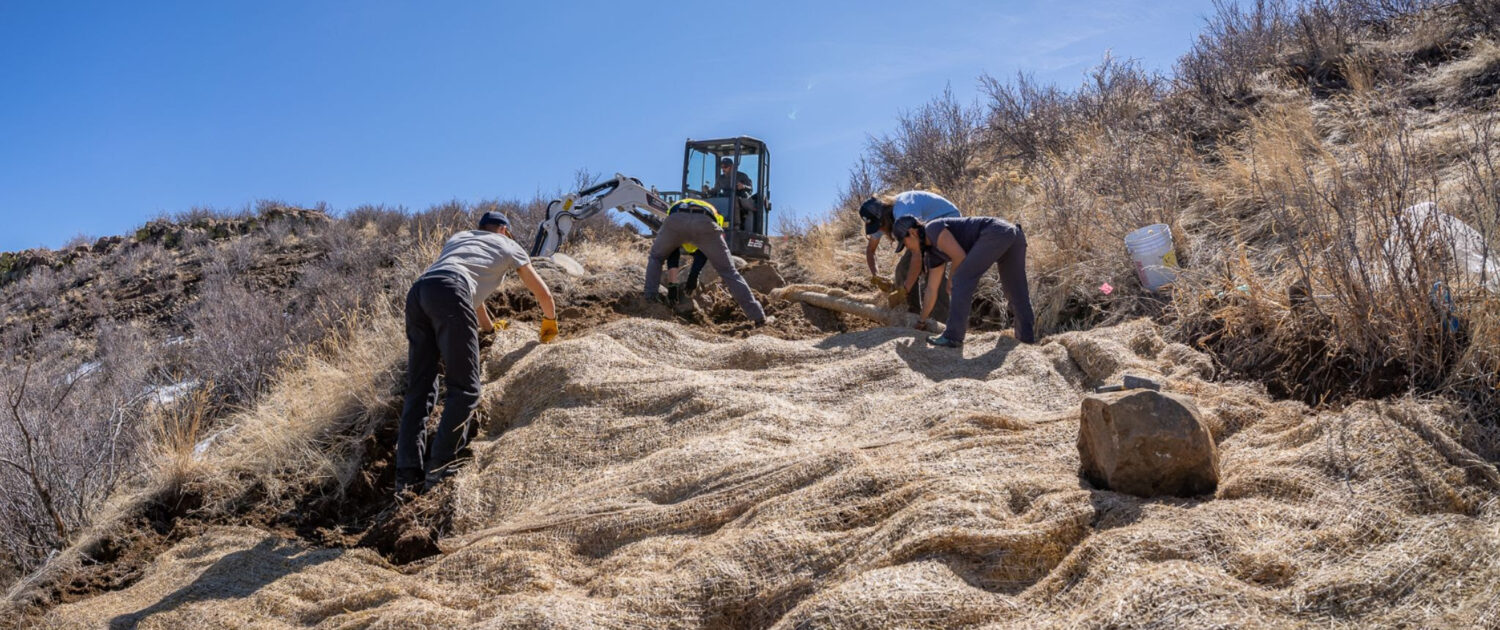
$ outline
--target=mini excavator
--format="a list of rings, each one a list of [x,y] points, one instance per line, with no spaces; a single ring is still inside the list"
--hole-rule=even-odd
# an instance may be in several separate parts
[[[614,178],[552,201],[548,205],[530,252],[533,257],[550,256],[562,247],[576,222],[586,220],[604,211],[618,210],[636,218],[654,235],[667,215],[670,205],[685,197],[701,199],[712,204],[726,220],[725,235],[732,254],[746,258],[767,259],[771,256],[767,227],[770,209],[770,157],[765,142],[751,137],[740,137],[696,141],[689,139],[685,145],[682,183],[679,191],[659,192],[653,187],[648,188],[638,179],[617,173]],[[725,182],[742,182],[749,179],[750,186],[726,186]],[[727,175],[719,173],[721,161],[729,168]]]

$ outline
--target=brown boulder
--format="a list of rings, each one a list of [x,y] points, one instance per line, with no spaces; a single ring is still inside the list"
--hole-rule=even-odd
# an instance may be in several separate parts
[[[754,290],[763,294],[769,294],[772,290],[786,286],[786,282],[774,265],[766,263],[747,266],[741,272],[748,285]]]
[[[1215,492],[1218,480],[1218,458],[1216,446],[1195,405],[1189,398],[1148,390],[1131,390],[1123,392],[1086,396],[1082,403],[1078,444],[1083,476],[1096,486],[1143,497],[1167,495],[1193,496]]]

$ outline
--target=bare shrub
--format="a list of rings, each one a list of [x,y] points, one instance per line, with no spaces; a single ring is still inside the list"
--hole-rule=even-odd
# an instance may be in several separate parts
[[[981,76],[980,81],[982,87],[989,97],[987,118],[982,134],[996,155],[1003,159],[1015,159],[1030,164],[1046,154],[1059,152],[1065,148],[1068,138],[1067,130],[1075,101],[1071,95],[1050,84],[1039,84],[1030,74],[1018,73],[1014,80],[1007,83],[988,75]]]
[[[1245,8],[1238,2],[1214,0],[1215,12],[1208,20],[1188,53],[1177,62],[1175,74],[1179,87],[1195,95],[1203,103],[1214,109],[1226,104],[1242,103],[1252,97],[1255,77],[1273,62],[1287,38],[1285,23],[1286,5],[1283,0],[1256,0]]]
[[[1152,114],[1162,93],[1165,82],[1161,77],[1143,69],[1138,60],[1119,60],[1107,54],[1102,61],[1090,71],[1085,82],[1076,95],[1076,103],[1073,108],[1083,119],[1097,128],[1114,130],[1154,128],[1147,117]]]
[[[281,355],[293,341],[294,324],[281,301],[255,294],[231,277],[212,276],[205,279],[198,301],[188,315],[192,336],[192,373],[200,380],[213,383],[226,401],[233,404],[246,404],[266,385],[280,362]]]
[[[455,201],[433,206],[422,212],[413,215],[414,234],[421,238],[427,235],[437,234],[448,235],[460,230],[473,228],[477,217],[465,204]]]
[[[1494,408],[1494,375],[1500,367],[1493,352],[1497,308],[1485,289],[1466,278],[1463,262],[1433,246],[1442,229],[1431,217],[1405,210],[1419,202],[1436,200],[1446,209],[1463,199],[1444,192],[1442,165],[1417,142],[1398,110],[1382,118],[1363,108],[1364,131],[1336,150],[1317,141],[1312,118],[1294,113],[1306,105],[1289,105],[1254,120],[1241,147],[1224,166],[1232,188],[1247,192],[1274,222],[1275,243],[1285,266],[1255,269],[1243,254],[1207,287],[1177,293],[1177,306],[1190,327],[1234,370],[1259,375],[1278,393],[1315,403],[1355,396],[1383,396],[1406,391],[1453,391]],[[1468,160],[1474,198],[1484,199],[1485,177],[1494,175],[1484,161],[1488,148]],[[1495,209],[1481,205],[1478,210],[1458,211],[1493,236]],[[1241,252],[1253,242],[1241,236],[1237,246]]]
[[[126,278],[144,277],[155,274],[164,269],[171,263],[170,255],[159,244],[149,243],[133,243],[123,248],[123,254],[115,258],[113,273]]]
[[[971,164],[978,154],[980,113],[977,106],[960,104],[949,87],[941,95],[916,110],[900,113],[896,131],[892,134],[869,139],[867,153],[881,181],[894,186],[921,187],[950,191],[968,184]]]
[[[1459,7],[1464,17],[1472,23],[1481,26],[1486,33],[1493,34],[1500,28],[1500,5],[1492,0],[1457,0],[1453,3]]]
[[[30,355],[15,354],[16,347],[7,345],[7,355],[0,367],[0,394],[4,395],[0,436],[0,506],[0,550],[20,569],[30,571],[90,522],[96,510],[125,479],[136,472],[134,455],[139,444],[138,419],[146,399],[152,364],[146,334],[136,326],[102,325],[97,356],[87,361],[74,354],[76,339],[57,335],[32,343]]]
[[[204,265],[204,273],[210,275],[221,275],[242,274],[253,268],[260,260],[267,239],[260,235],[252,235],[232,240],[208,253],[209,258]]]
[[[409,216],[400,209],[381,205],[363,205],[347,212],[342,215],[342,222],[355,230],[373,229],[375,234],[390,237],[399,236],[408,222]]]
[[[84,233],[78,233],[66,241],[63,245],[61,249],[65,251],[82,247],[87,248],[96,238]]]
[[[867,157],[862,156],[850,170],[847,182],[839,191],[836,207],[852,211],[857,208],[860,203],[880,192],[885,186],[880,177],[876,168]],[[788,219],[788,215],[782,215],[782,219]]]

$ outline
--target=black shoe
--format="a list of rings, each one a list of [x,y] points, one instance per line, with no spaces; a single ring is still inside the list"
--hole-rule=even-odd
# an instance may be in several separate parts
[[[398,469],[396,473],[395,492],[397,500],[403,502],[424,492],[424,476],[421,470],[413,468],[411,469]]]
[[[430,492],[454,473],[450,470],[446,469],[440,469],[427,473],[423,490],[423,493]]]
[[[941,347],[956,348],[962,347],[962,342],[955,341],[945,337],[946,336],[927,336],[927,342],[932,345]]]

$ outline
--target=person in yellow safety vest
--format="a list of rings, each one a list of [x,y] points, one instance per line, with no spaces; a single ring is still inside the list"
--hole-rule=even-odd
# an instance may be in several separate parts
[[[668,302],[675,305],[682,299],[690,297],[696,290],[700,273],[709,260],[693,243],[685,243],[679,250],[675,250],[667,257]],[[692,256],[692,261],[686,282],[679,283],[678,278],[684,252]],[[728,222],[711,205],[701,201],[689,199],[685,201],[705,205],[722,230]]]
[[[645,275],[644,297],[652,302],[660,299],[659,289],[663,264],[670,254],[689,242],[701,252],[714,267],[728,291],[746,315],[757,328],[769,323],[763,307],[754,296],[749,286],[733,264],[722,224],[723,219],[711,204],[695,199],[684,199],[671,206],[667,216],[658,230],[649,254]]]

